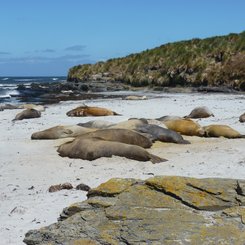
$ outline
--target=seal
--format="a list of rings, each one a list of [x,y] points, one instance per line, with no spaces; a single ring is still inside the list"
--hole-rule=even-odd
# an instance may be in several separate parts
[[[205,132],[205,136],[208,137],[223,137],[231,139],[234,138],[245,138],[245,135],[242,135],[237,131],[226,125],[210,125],[203,127],[203,128]]]
[[[214,116],[214,114],[205,106],[201,106],[203,107],[197,107],[192,110],[190,114],[184,117],[185,118],[191,118],[195,119],[200,118],[207,118],[211,116],[215,117]]]
[[[245,113],[243,113],[239,118],[239,120],[241,123],[245,122]]]
[[[190,142],[186,140],[184,140],[182,136],[178,133],[172,130],[160,127],[161,126],[153,125],[148,124],[150,125],[145,124],[147,125],[143,125],[136,128],[136,131],[141,132],[139,133],[145,133],[150,135],[153,142],[154,142],[157,140],[163,142],[167,142],[179,144],[190,144]]]
[[[42,111],[41,112],[45,111],[45,107],[43,105],[29,104],[21,104],[23,105],[19,105],[19,109],[34,109],[38,111]]]
[[[109,127],[116,124],[114,124],[114,123],[106,121],[100,120],[91,120],[93,121],[89,121],[85,123],[79,123],[76,125],[84,127],[91,128],[103,129]]]
[[[129,129],[133,130],[137,127],[141,125],[148,124],[147,120],[145,119],[139,119],[133,118],[126,121],[123,121],[109,127],[110,128],[116,128]]]
[[[19,106],[18,105],[6,104],[1,104],[0,107],[0,111],[2,111],[6,109],[11,109],[9,110],[15,109],[19,109]]]
[[[86,138],[84,137],[89,138],[93,137],[94,138],[98,138],[109,141],[112,141],[124,143],[132,145],[136,145],[140,146],[144,148],[149,148],[153,145],[152,144],[151,140],[146,137],[142,135],[137,132],[131,130],[118,128],[116,129],[103,129],[88,133],[81,136],[79,137]]]
[[[97,159],[101,157],[112,157],[113,155],[127,158],[140,161],[150,161],[153,163],[157,163],[167,161],[167,160],[151,154],[143,148],[139,146],[127,144],[119,142],[108,141],[97,138],[88,138],[78,137],[72,142],[70,142],[60,145],[57,151],[61,157],[77,158],[91,161]]]
[[[123,99],[126,100],[145,100],[149,99],[145,96],[131,95],[129,96],[127,96]]]
[[[204,135],[204,131],[202,127],[196,122],[195,122],[190,119],[179,119],[177,120],[169,120],[164,122],[168,129],[174,130],[174,131],[178,132],[183,135],[194,136],[198,136],[203,137]]]
[[[27,109],[17,114],[13,120],[13,121],[27,119],[33,118],[37,118],[41,117],[41,112],[34,109]]]
[[[66,115],[70,117],[78,117],[95,116],[106,116],[117,115],[121,115],[117,113],[108,109],[99,107],[92,107],[84,105],[85,106],[81,106],[67,112]]]
[[[79,126],[76,125],[64,126],[59,125],[42,131],[36,132],[31,135],[31,139],[57,139],[71,137],[76,137],[81,135],[84,134],[95,131],[97,129],[92,129]]]
[[[165,115],[167,116],[163,116],[159,118],[157,118],[155,119],[162,122],[174,120],[179,120],[184,118],[179,116],[175,116]]]

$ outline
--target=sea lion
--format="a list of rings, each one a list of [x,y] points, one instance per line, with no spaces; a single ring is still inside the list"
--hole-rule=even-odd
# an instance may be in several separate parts
[[[156,120],[163,122],[173,120],[179,120],[184,118],[179,116],[175,116],[165,115],[167,116],[163,116],[159,118],[156,118]]]
[[[203,127],[203,128],[205,132],[205,136],[208,137],[218,137],[233,138],[245,138],[245,135],[242,135],[237,131],[226,125],[211,125]]]
[[[214,114],[205,106],[201,106],[203,107],[197,107],[193,109],[189,115],[184,117],[185,118],[206,118],[212,116],[214,117]]]
[[[101,157],[112,157],[113,155],[118,156],[124,157],[135,160],[142,161],[150,161],[153,163],[157,163],[167,161],[167,160],[151,154],[141,147],[136,145],[132,145],[119,142],[108,141],[96,138],[86,138],[80,137],[71,142],[65,143],[60,146],[57,151],[61,157],[78,158],[85,160],[89,160],[91,161]]]
[[[143,133],[149,134],[153,137],[150,138],[153,140],[154,143],[156,140],[163,142],[168,142],[180,144],[190,144],[190,142],[186,140],[184,140],[182,136],[178,133],[172,130],[163,128],[159,126],[155,125],[149,125],[145,124],[147,125],[143,125],[136,128],[136,131]]]
[[[127,96],[123,99],[126,100],[145,100],[149,99],[145,96],[129,95],[131,96]]]
[[[95,131],[97,129],[92,129],[79,126],[75,125],[71,125],[69,126],[56,126],[42,131],[36,132],[31,135],[31,139],[57,139],[70,137],[74,137],[91,132]]]
[[[163,128],[167,128],[165,124],[164,123],[164,122],[154,119],[146,119],[148,123],[148,124],[153,125],[155,125],[159,126]]]
[[[204,135],[204,131],[202,127],[196,122],[195,122],[190,119],[179,119],[177,120],[172,120],[166,121],[164,122],[168,129],[170,129],[180,133],[180,134],[192,136],[198,136],[203,137]]]
[[[77,125],[84,127],[90,128],[94,128],[103,129],[108,127],[111,126],[115,125],[115,123],[107,122],[109,121],[97,120],[92,120],[94,121],[89,121],[85,123],[78,123]]]
[[[117,115],[121,115],[117,113],[108,109],[104,108],[96,107],[85,106],[81,106],[67,112],[66,115],[71,117],[75,117],[96,116],[106,116]]]
[[[4,104],[0,105],[0,111],[2,111],[6,109],[11,109],[9,110],[15,109],[19,109],[19,106],[17,105],[7,104]]]
[[[33,118],[37,118],[41,117],[41,112],[34,109],[27,109],[17,114],[15,118],[14,117],[13,121],[27,119]]]
[[[239,118],[239,120],[241,123],[245,122],[245,113],[243,113]]]
[[[130,129],[132,130],[141,125],[148,124],[147,120],[145,119],[137,119],[133,118],[126,121],[123,121],[116,124],[108,127],[109,128],[115,128]]]
[[[141,147],[145,148],[149,148],[153,145],[152,144],[151,140],[146,137],[142,135],[137,132],[131,130],[118,128],[114,129],[110,129],[103,129],[88,133],[81,136],[79,137],[86,138],[90,138],[90,137],[103,139],[103,140],[119,142],[128,144],[141,146]]]
[[[19,109],[34,109],[38,111],[45,111],[45,107],[43,105],[29,104],[22,104],[24,105],[19,105]]]

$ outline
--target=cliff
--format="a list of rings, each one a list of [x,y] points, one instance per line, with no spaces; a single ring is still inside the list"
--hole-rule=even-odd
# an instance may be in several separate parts
[[[117,84],[122,83],[137,87],[144,86],[173,87],[177,86],[186,87],[198,87],[202,86],[215,87],[224,87],[237,90],[245,91],[245,31],[239,34],[231,34],[224,36],[220,36],[203,39],[195,39],[166,44],[156,48],[147,50],[121,58],[110,59],[105,62],[99,62],[95,64],[88,64],[75,66],[70,69],[68,75],[68,81],[79,83],[95,81],[104,81]]]

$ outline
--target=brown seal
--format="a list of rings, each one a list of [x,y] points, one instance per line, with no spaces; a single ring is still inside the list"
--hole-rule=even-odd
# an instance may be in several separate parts
[[[239,120],[241,123],[245,122],[245,113],[243,113],[239,118]]]
[[[108,109],[99,107],[81,106],[67,112],[66,115],[72,117],[77,117],[94,116],[106,116],[117,115],[121,115],[117,113]]]
[[[96,130],[97,129],[92,129],[79,126],[75,125],[70,125],[72,126],[56,126],[42,131],[36,132],[32,134],[31,139],[57,139],[70,137],[74,137],[91,132]]]
[[[196,122],[195,122],[190,119],[176,119],[178,120],[173,120],[165,121],[164,123],[167,127],[167,128],[175,131],[180,133],[181,134],[191,136],[200,136],[200,137],[204,136],[204,131],[202,127]]]
[[[91,137],[95,138],[99,138],[104,140],[111,141],[119,142],[127,144],[136,145],[140,146],[144,148],[150,148],[152,145],[152,143],[150,139],[134,131],[126,129],[122,129],[118,128],[119,129],[108,129],[96,130],[98,131],[88,133],[81,136],[79,137],[86,138],[91,138]]]
[[[61,145],[58,149],[59,155],[63,157],[75,158],[79,158],[84,160],[88,160],[92,161],[101,157],[112,157],[113,155],[118,156],[124,157],[135,160],[142,161],[150,161],[153,163],[157,163],[166,161],[166,159],[163,159],[148,152],[143,148],[139,146],[127,144],[119,142],[108,141],[96,138],[89,138],[77,137],[73,142],[69,142]]]
[[[13,121],[27,119],[33,118],[37,118],[41,117],[41,112],[34,109],[27,109],[17,114],[15,118],[14,117]]]
[[[237,131],[226,125],[211,125],[203,127],[203,128],[205,132],[205,136],[208,137],[218,137],[233,138],[245,138],[245,135],[242,135]]]
[[[185,116],[185,118],[206,118],[211,116],[215,116],[214,115],[206,106],[201,106],[203,107],[198,107],[194,108],[188,116]]]

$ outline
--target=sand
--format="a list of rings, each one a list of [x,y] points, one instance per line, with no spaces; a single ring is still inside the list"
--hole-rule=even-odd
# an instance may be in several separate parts
[[[169,94],[161,95],[150,96],[150,100],[130,101],[114,99],[108,99],[89,101],[70,101],[48,106],[41,118],[12,122],[12,120],[20,110],[7,110],[0,112],[0,133],[1,137],[0,150],[0,244],[24,244],[22,241],[26,232],[31,229],[36,229],[56,222],[61,210],[72,203],[86,200],[86,192],[77,190],[63,190],[52,194],[47,191],[50,185],[69,182],[74,186],[81,183],[85,183],[91,187],[95,187],[113,177],[125,177],[145,179],[155,175],[177,175],[202,178],[209,177],[236,178],[245,179],[245,139],[204,138],[194,137],[184,137],[193,143],[189,145],[179,145],[167,143],[156,143],[149,151],[170,161],[154,165],[150,162],[140,162],[119,157],[105,158],[98,159],[92,162],[78,159],[61,158],[56,152],[57,148],[64,140],[45,140],[35,141],[30,139],[31,133],[58,125],[70,125],[97,119],[118,122],[133,117],[155,118],[167,115],[174,115],[185,116],[196,106],[207,106],[214,113],[215,117],[197,120],[202,125],[207,125],[212,123],[227,124],[245,135],[245,125],[238,121],[239,116],[245,112],[245,95],[219,94]],[[90,117],[82,118],[72,118],[66,116],[66,112],[84,103],[108,108],[123,115],[95,118]]]

